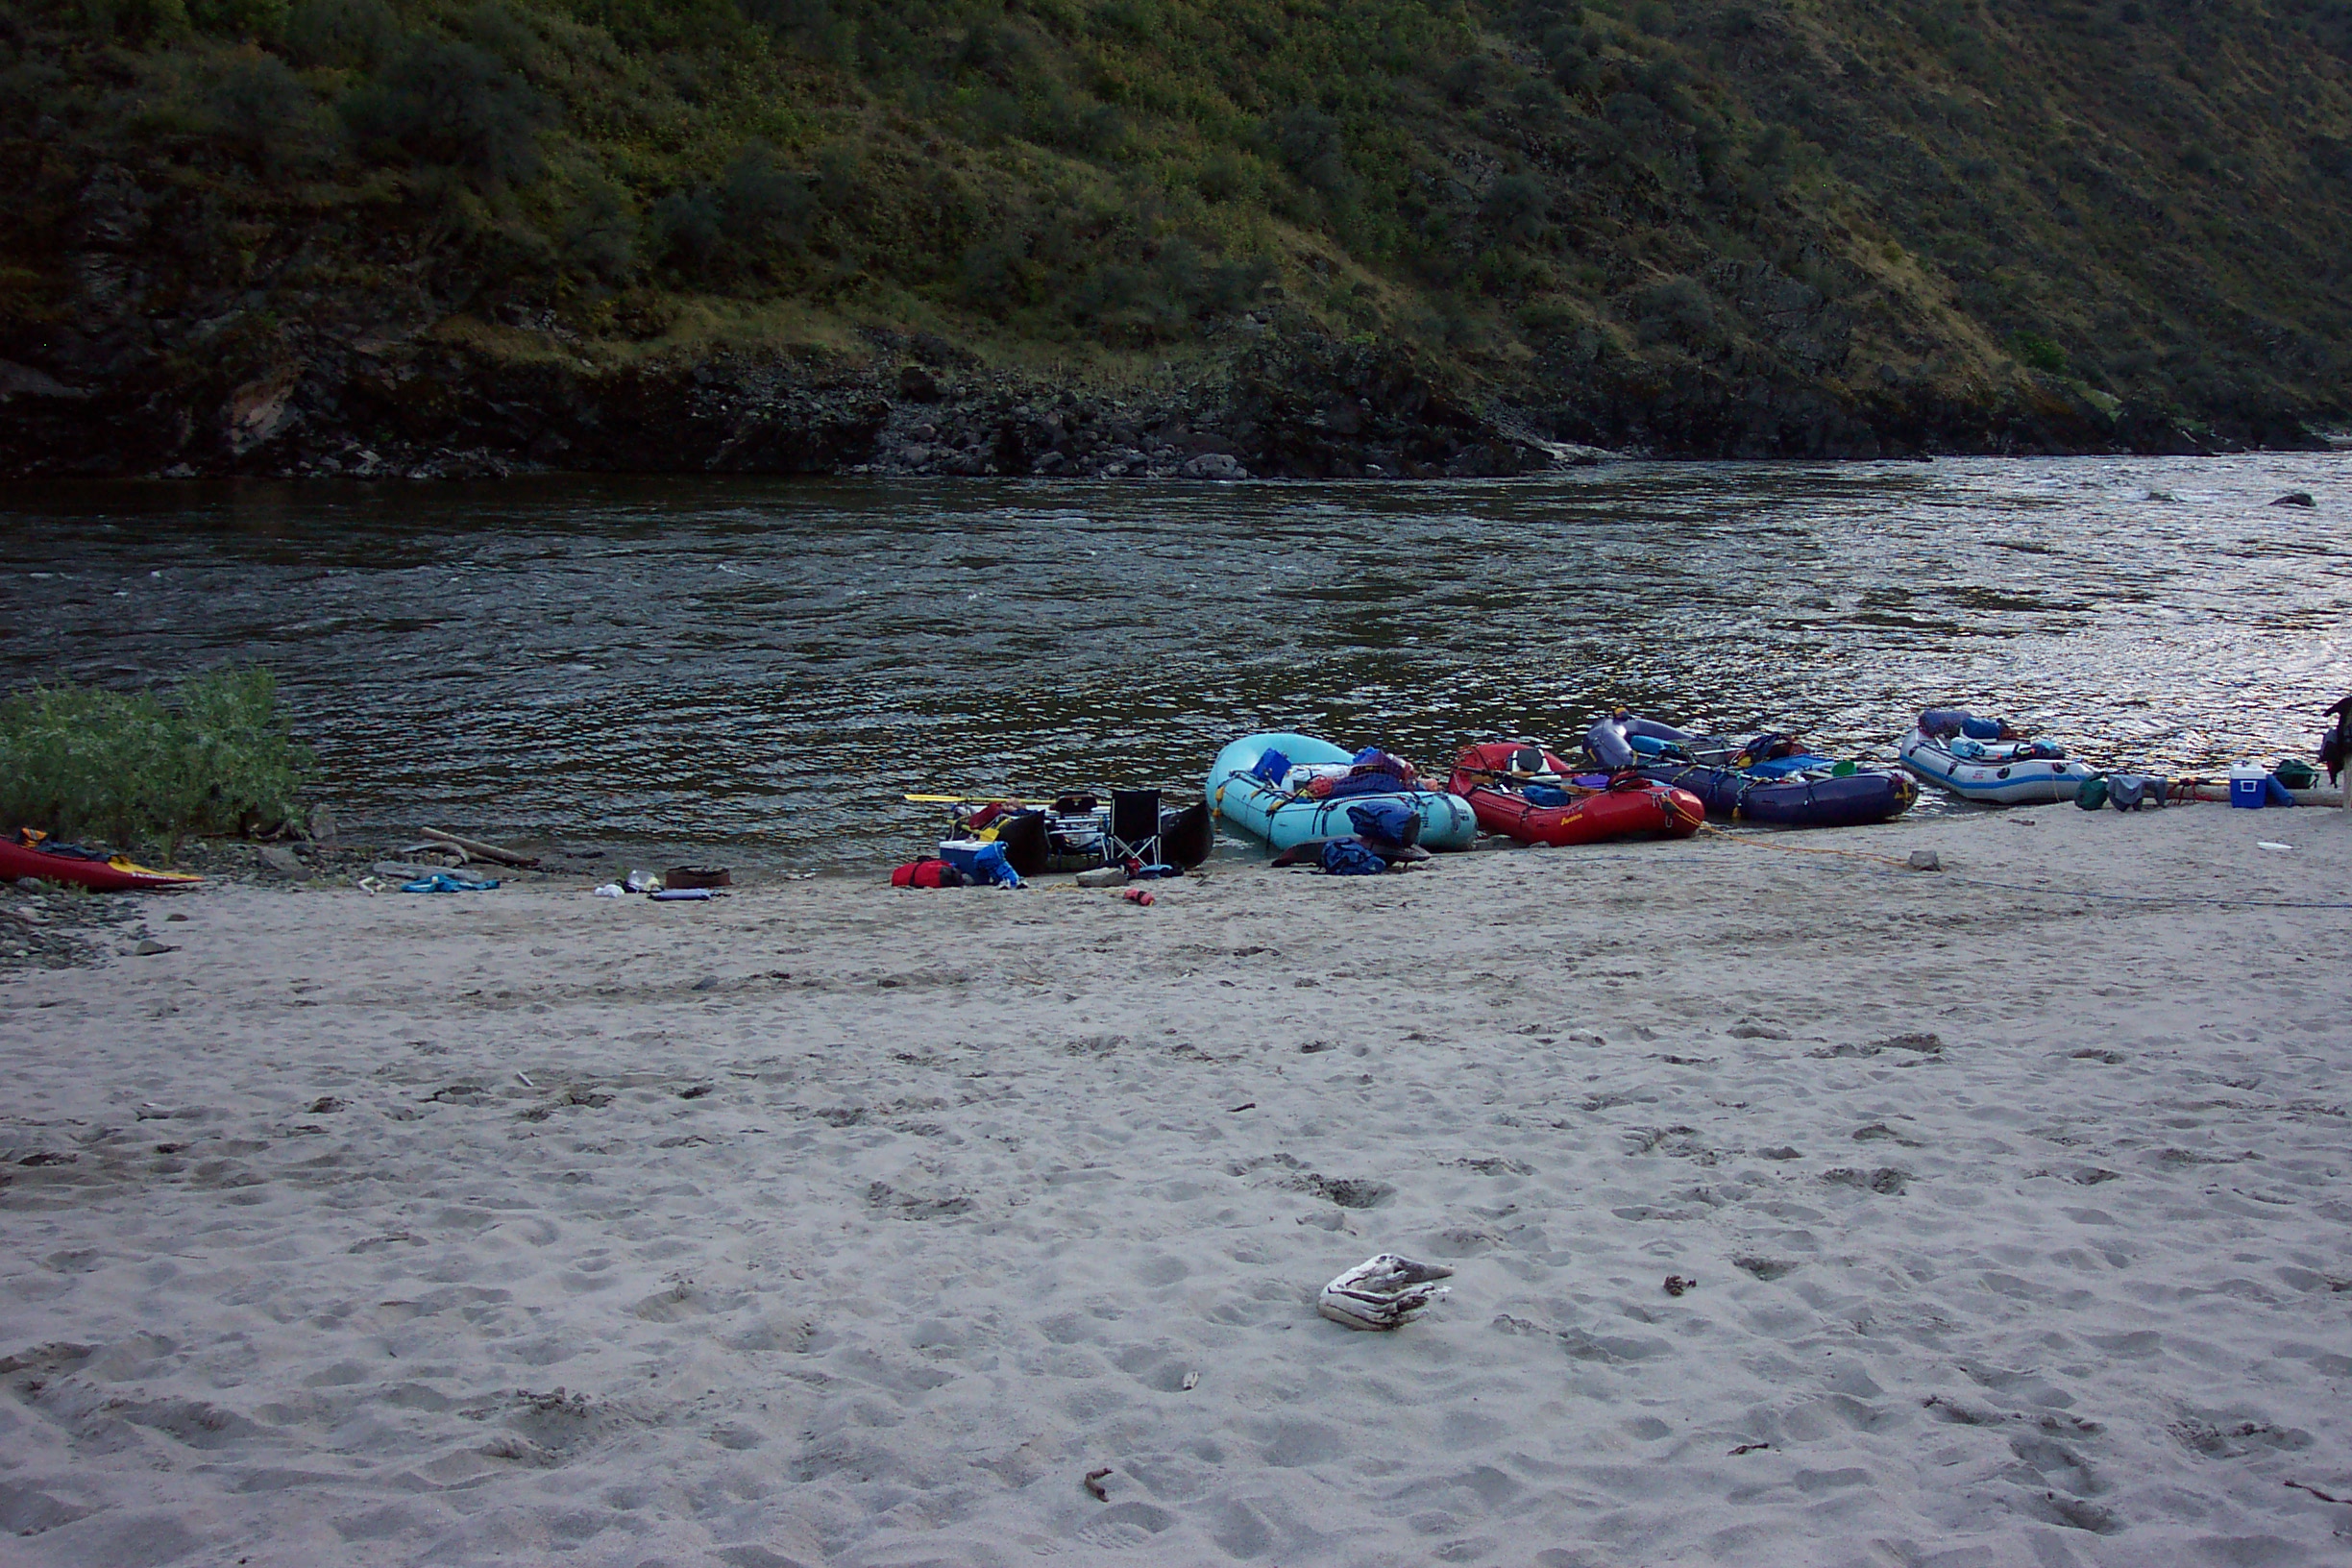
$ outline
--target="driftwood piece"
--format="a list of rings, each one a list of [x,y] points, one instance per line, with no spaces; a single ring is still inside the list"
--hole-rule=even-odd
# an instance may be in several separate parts
[[[1433,1283],[1451,1276],[1454,1270],[1443,1265],[1427,1264],[1384,1252],[1340,1275],[1324,1287],[1316,1304],[1319,1314],[1352,1329],[1378,1331],[1395,1329],[1450,1293],[1450,1288]]]
[[[540,863],[539,859],[499,846],[460,837],[443,830],[427,827],[420,830],[427,838],[453,846],[471,856],[522,868],[536,868]]]
[[[2173,798],[2189,797],[2196,800],[2225,803],[2231,798],[2227,781],[2217,783],[2197,779],[2175,781]],[[2344,803],[2345,792],[2337,789],[2315,788],[2288,791],[2296,806],[2339,806]]]
[[[395,860],[374,862],[369,869],[371,874],[402,880],[412,880],[452,871],[454,868],[448,864]]]

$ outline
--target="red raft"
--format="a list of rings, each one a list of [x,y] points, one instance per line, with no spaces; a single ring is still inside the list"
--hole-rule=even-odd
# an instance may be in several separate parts
[[[1704,804],[1696,794],[1628,773],[1615,776],[1605,790],[1580,789],[1572,782],[1576,770],[1552,753],[1528,744],[1496,743],[1470,747],[1458,757],[1448,789],[1471,801],[1480,828],[1529,844],[1562,845],[1646,837],[1684,838],[1696,833],[1705,821]],[[1523,793],[1531,783],[1568,795],[1565,804],[1538,804]]]
[[[124,856],[103,857],[68,846],[50,847],[0,840],[0,878],[11,880],[25,876],[86,887],[98,891],[154,891],[195,886],[204,879],[194,874],[159,871],[136,865]]]

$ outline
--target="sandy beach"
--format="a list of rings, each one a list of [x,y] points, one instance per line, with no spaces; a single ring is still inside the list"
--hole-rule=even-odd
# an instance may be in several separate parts
[[[1080,891],[891,893],[873,877],[753,886],[702,906],[596,899],[570,883],[444,897],[230,884],[149,906],[146,932],[176,950],[24,975],[2,985],[0,1562],[33,1565],[604,1564],[2285,1564],[2344,1561],[2352,1501],[2352,1013],[2344,934],[2352,905],[2352,824],[2329,810],[2086,815],[2069,805],[1753,840],[1463,855],[1361,882],[1219,863],[1141,908]],[[1396,1334],[1355,1334],[1314,1315],[1322,1283],[1382,1249],[1452,1265],[1452,1298]],[[1901,856],[1937,849],[1940,874],[1824,850]]]

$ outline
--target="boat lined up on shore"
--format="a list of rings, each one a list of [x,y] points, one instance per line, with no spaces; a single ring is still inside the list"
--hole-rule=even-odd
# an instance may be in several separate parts
[[[1850,827],[1889,821],[1913,807],[1923,780],[1965,801],[1996,806],[2072,800],[2088,811],[2218,796],[2239,805],[2333,803],[2343,797],[2311,788],[2317,775],[2298,761],[2281,764],[2276,776],[2251,762],[2233,766],[2227,783],[2095,771],[2056,745],[1958,708],[1928,708],[1899,746],[1899,768],[1825,756],[1776,731],[1734,742],[1617,710],[1585,728],[1581,764],[1529,739],[1491,740],[1463,747],[1442,788],[1432,787],[1412,763],[1378,746],[1352,751],[1324,738],[1287,730],[1245,734],[1220,749],[1195,800],[1172,803],[1156,788],[1070,792],[1047,801],[910,794],[905,799],[950,806],[949,834],[925,860],[899,869],[911,886],[959,885],[976,879],[1011,886],[1044,873],[1099,871],[1119,881],[1180,875],[1211,858],[1220,821],[1267,846],[1280,866],[1314,858],[1326,870],[1375,871],[1470,847],[1482,834],[1548,846],[1692,836],[1714,821],[1787,828]],[[31,828],[0,845],[0,879],[29,878],[105,891],[159,891],[199,884],[203,877],[139,866],[117,852],[52,843]]]
[[[1220,750],[1207,776],[1203,794],[1210,808],[1234,828],[1279,850],[1357,835],[1350,809],[1376,801],[1396,803],[1418,821],[1416,845],[1432,851],[1468,849],[1480,825],[1471,802],[1452,791],[1421,788],[1416,773],[1390,754],[1376,749],[1352,753],[1329,741],[1293,732],[1266,732],[1240,737]]]
[[[1425,788],[1411,766],[1376,747],[1351,752],[1323,739],[1287,732],[1246,735],[1225,747],[1209,772],[1203,796],[1216,818],[1281,851],[1349,834],[1349,806],[1376,795],[1408,805],[1418,819],[1421,845],[1433,850],[1466,848],[1479,831],[1531,844],[1558,845],[1695,834],[1707,820],[1783,828],[1850,828],[1892,821],[1915,806],[1923,781],[1965,800],[2002,804],[2070,799],[2095,772],[2053,743],[2020,736],[2007,723],[1954,709],[1928,709],[1899,749],[1899,765],[1833,757],[1811,750],[1792,736],[1767,731],[1743,741],[1687,730],[1620,709],[1591,723],[1581,736],[1586,762],[1574,762],[1529,739],[1488,741],[1462,749],[1443,791]]]
[[[197,874],[159,870],[136,864],[124,855],[43,842],[39,836],[24,832],[17,840],[0,842],[0,881],[29,877],[103,892],[165,891],[198,886],[205,879]]]
[[[1684,838],[1698,832],[1705,819],[1704,802],[1690,791],[1629,773],[1608,774],[1581,771],[1535,744],[1507,742],[1469,747],[1458,758],[1448,788],[1470,801],[1481,829],[1528,845],[1564,845],[1635,838]]]
[[[1918,776],[1964,799],[1993,804],[2049,803],[2072,798],[2095,772],[2082,762],[2069,758],[2064,747],[2050,742],[2020,736],[2003,721],[1979,718],[1961,709],[1929,709],[1898,748],[1902,765]]]
[[[1917,787],[1902,772],[1805,751],[1790,737],[1766,732],[1741,745],[1721,737],[1701,735],[1626,713],[1603,719],[1586,730],[1586,749],[1605,766],[1691,792],[1703,801],[1707,815],[1717,820],[1787,827],[1855,826],[1887,821],[1909,809],[1917,797]]]

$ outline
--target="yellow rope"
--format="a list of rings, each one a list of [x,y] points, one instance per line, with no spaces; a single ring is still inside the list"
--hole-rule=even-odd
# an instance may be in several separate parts
[[[1790,852],[1838,856],[1874,861],[1905,870],[1911,870],[1909,860],[1870,852],[1771,843],[1760,838],[1735,834],[1710,823],[1703,825],[1702,831],[1731,842]]]

